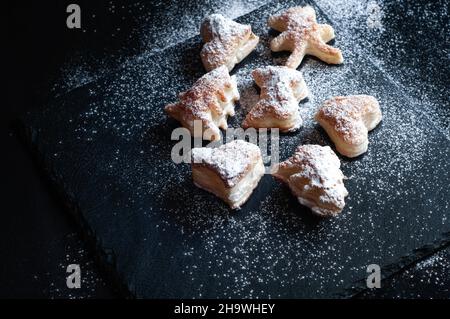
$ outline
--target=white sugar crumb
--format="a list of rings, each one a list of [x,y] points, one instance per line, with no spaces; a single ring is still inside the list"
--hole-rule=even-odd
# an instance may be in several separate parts
[[[444,261],[445,261],[443,257],[439,254],[436,254],[431,257],[420,262],[415,266],[415,269],[420,270],[422,270],[426,268],[429,268],[437,266]]]

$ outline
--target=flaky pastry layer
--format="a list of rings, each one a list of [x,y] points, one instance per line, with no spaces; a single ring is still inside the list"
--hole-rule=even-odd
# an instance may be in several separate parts
[[[335,38],[334,30],[329,24],[317,24],[315,10],[309,6],[303,7],[292,7],[280,14],[269,17],[268,25],[281,33],[271,41],[271,50],[275,52],[282,51],[290,51],[292,52],[287,61],[286,66],[296,69],[300,64],[306,54],[315,56],[325,62],[331,64],[341,64],[343,61],[342,51],[325,43]]]
[[[381,110],[378,102],[374,97],[367,95],[353,95],[351,96],[340,96],[334,97],[326,101],[318,111],[315,117],[330,137],[335,144],[338,152],[347,157],[356,157],[366,152],[368,148],[368,132],[376,127],[380,122],[382,118]]]
[[[323,217],[334,216],[340,213],[343,209],[345,205],[345,198],[348,194],[343,182],[344,176],[340,168],[340,161],[336,155],[328,145],[324,147],[317,145],[302,145],[296,149],[293,156],[273,168],[272,175],[287,184],[300,203],[310,208],[313,213]]]
[[[218,140],[221,138],[220,129],[227,129],[227,117],[235,115],[234,106],[235,101],[239,100],[239,94],[235,76],[230,76],[226,67],[222,66],[206,74],[196,81],[190,90],[179,94],[179,102],[167,105],[165,108],[167,114],[180,122],[182,126],[188,129],[194,137],[199,137],[208,140]],[[194,129],[194,124],[197,119],[202,126],[198,129]]]

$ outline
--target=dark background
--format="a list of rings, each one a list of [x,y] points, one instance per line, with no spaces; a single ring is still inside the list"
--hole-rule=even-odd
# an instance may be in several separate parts
[[[2,158],[4,162],[1,166],[2,190],[0,233],[0,297],[65,298],[117,297],[122,295],[96,262],[89,243],[85,241],[74,222],[37,168],[26,148],[15,133],[15,120],[24,112],[44,107],[48,100],[95,79],[127,62],[129,58],[138,54],[155,52],[171,44],[167,42],[168,34],[179,33],[179,42],[195,34],[196,27],[205,13],[213,12],[221,8],[220,1],[81,1],[76,1],[82,9],[82,30],[69,30],[66,26],[66,7],[71,1],[8,1],[3,19],[7,36],[5,65],[7,102],[2,106],[1,127]],[[359,297],[414,298],[427,297],[450,298],[450,247],[410,267],[382,283],[382,289],[362,293]],[[69,291],[65,286],[66,266],[75,262],[82,266],[82,289]],[[236,14],[248,12],[269,1],[236,1],[230,1],[236,9]],[[436,5],[435,10],[443,9]]]

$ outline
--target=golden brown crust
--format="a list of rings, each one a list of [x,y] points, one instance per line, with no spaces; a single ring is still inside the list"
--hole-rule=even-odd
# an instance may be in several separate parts
[[[298,102],[303,99],[308,95],[308,91],[301,73],[287,67],[277,66],[269,66],[253,70],[252,74],[256,83],[261,89],[260,99],[252,108],[247,115],[242,124],[244,128],[252,127],[257,128],[279,128],[282,132],[291,131],[299,128],[302,123],[298,108]]]
[[[349,157],[355,157],[367,151],[368,139],[368,132],[378,125],[382,118],[380,107],[378,102],[374,97],[367,95],[355,95],[351,96],[340,96],[334,97],[324,102],[323,106],[319,109],[315,117],[316,119],[327,132],[330,137],[336,145],[337,150],[342,154]]]
[[[292,52],[286,63],[286,66],[296,69],[300,64],[306,54],[313,55],[330,64],[339,64],[343,62],[342,52],[338,49],[326,44],[326,43],[334,38],[334,30],[330,25],[317,23],[314,9],[308,5],[304,7],[294,7],[289,9],[278,15],[270,16],[268,21],[268,25],[281,33],[271,41],[271,49],[276,52],[281,51],[290,51]]]
[[[227,129],[227,116],[234,116],[234,102],[239,99],[239,95],[235,78],[229,76],[227,68],[224,66],[216,69],[206,74],[195,82],[191,89],[185,92],[179,93],[179,102],[167,105],[165,108],[167,114],[177,120],[194,135],[194,120],[201,121],[203,131],[209,130],[206,135],[212,136],[199,136],[209,140],[220,140],[220,132],[219,128]]]

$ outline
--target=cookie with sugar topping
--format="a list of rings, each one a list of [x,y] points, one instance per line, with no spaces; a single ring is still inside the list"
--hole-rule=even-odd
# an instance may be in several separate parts
[[[233,209],[239,208],[246,202],[264,174],[265,170],[260,150],[258,146],[242,140],[235,140],[216,148],[196,148],[192,149],[192,173],[194,184],[199,187],[214,194],[226,202]]]
[[[194,137],[200,137],[209,140],[220,140],[221,136],[219,128],[227,129],[227,117],[235,115],[234,106],[235,101],[239,100],[239,94],[235,76],[230,76],[226,67],[222,66],[206,74],[196,81],[190,90],[179,94],[179,102],[173,104],[169,104],[164,108],[167,114],[180,122],[182,126],[188,129]],[[202,130],[194,130],[194,121],[200,121]]]
[[[230,71],[240,62],[254,50],[259,41],[259,37],[253,33],[250,25],[240,24],[219,14],[212,14],[205,19],[201,26],[200,34],[205,43],[200,53],[203,64],[207,72],[220,66],[225,65]]]
[[[315,10],[309,5],[304,7],[292,7],[278,15],[269,16],[268,25],[272,28],[282,33],[271,41],[271,50],[275,52],[284,51],[290,51],[292,52],[286,62],[286,66],[296,69],[300,64],[306,54],[312,55],[329,64],[341,64],[343,61],[342,51],[325,43],[335,38],[334,30],[329,24],[317,24]]]
[[[313,213],[322,217],[334,216],[340,213],[343,209],[345,205],[345,197],[349,194],[343,183],[344,176],[340,168],[340,160],[329,146],[311,145],[301,145],[295,151],[292,157],[274,167],[272,171],[272,175],[283,182],[287,184],[300,203],[310,208]]]
[[[354,95],[350,96],[338,96],[325,101],[314,117],[325,130],[335,144],[337,151],[343,155],[352,158],[360,155],[366,152],[368,148],[368,132],[376,127],[380,122],[382,118],[382,113],[378,102],[375,97],[367,95]]]
[[[300,116],[298,103],[308,95],[308,90],[302,75],[299,71],[281,66],[268,66],[253,70],[252,75],[257,85],[261,88],[260,99],[252,108],[246,116],[242,124],[244,128],[252,127],[257,128],[278,128],[283,132],[289,132],[298,129],[302,124],[302,120]]]

